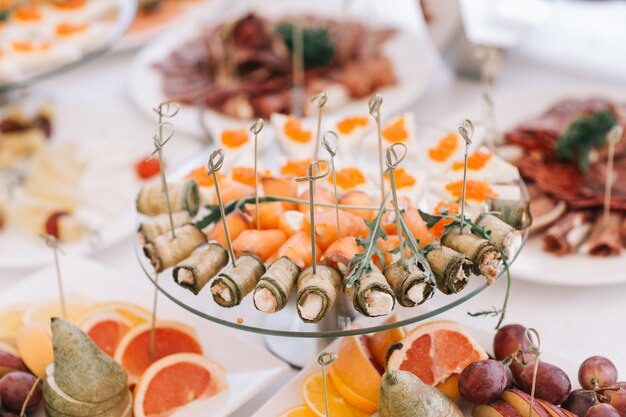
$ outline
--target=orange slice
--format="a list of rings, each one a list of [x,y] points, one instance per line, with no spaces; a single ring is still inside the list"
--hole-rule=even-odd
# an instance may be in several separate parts
[[[143,307],[132,303],[122,302],[107,302],[97,304],[93,309],[89,311],[90,315],[98,312],[113,311],[120,315],[125,319],[131,322],[132,326],[131,327],[150,321],[152,316],[150,311]]]
[[[50,322],[51,318],[56,317],[64,317],[60,300],[53,300],[32,307],[25,311],[23,318],[24,324],[29,325],[37,325],[44,329],[47,333],[51,335]],[[85,298],[66,298],[66,309],[67,319],[75,324],[85,313],[89,311],[92,305],[92,301]]]
[[[226,389],[227,385],[225,371],[220,365],[199,354],[191,353],[178,353],[161,359],[152,364],[145,372],[135,389],[134,410],[134,417],[163,417],[171,415],[181,408],[196,400],[209,398]]]
[[[487,359],[487,354],[469,334],[458,324],[452,321],[441,320],[423,324],[415,328],[401,341],[403,347],[392,354],[388,363],[388,369],[411,371],[425,383],[433,386],[442,383],[454,374],[460,374],[466,366],[478,360]]]
[[[42,378],[45,376],[45,369],[54,359],[52,343],[49,335],[44,329],[37,325],[27,325],[19,331],[16,337],[16,344],[19,355],[22,360],[33,374]]]
[[[293,407],[285,411],[278,416],[279,417],[315,417],[315,413],[314,415],[305,405],[301,405],[299,406]]]
[[[323,381],[321,370],[308,376],[303,383],[302,389],[302,393],[305,404],[314,416],[325,417],[326,415]],[[366,413],[352,406],[343,399],[337,390],[329,376],[327,374],[326,379],[327,394],[329,410],[328,415],[332,416],[351,417],[368,417],[370,413]]]
[[[118,345],[126,333],[133,327],[133,323],[114,311],[103,312],[101,311],[96,311],[87,314],[79,321],[78,325],[94,342],[103,352],[112,357]]]
[[[202,353],[202,348],[197,338],[195,330],[185,324],[174,322],[161,322],[156,325],[155,334],[154,351],[152,357],[149,352],[151,333],[151,323],[146,323],[133,328],[121,339],[114,353],[114,359],[124,367],[129,377],[129,385],[136,383],[149,366],[160,359],[176,353]]]
[[[369,399],[363,397],[354,391],[354,390],[344,383],[342,379],[338,377],[335,372],[330,372],[329,376],[335,387],[343,399],[349,404],[359,409],[360,410],[369,414],[376,412],[377,408],[377,403]]]
[[[373,356],[379,366],[383,369],[386,367],[386,356],[388,351],[391,346],[401,341],[404,337],[406,333],[402,327],[398,327],[396,328],[376,333],[370,335],[369,342],[369,346]],[[388,324],[397,322],[400,319],[396,313],[387,319],[383,324]]]
[[[441,392],[445,394],[450,398],[456,403],[459,403],[461,399],[461,395],[458,387],[460,375],[458,374],[454,374],[448,378],[443,382],[436,386]]]
[[[346,387],[350,388],[356,396],[360,397],[372,403],[377,404],[379,397],[379,390],[381,379],[381,373],[374,363],[374,360],[368,346],[368,336],[352,336],[343,338],[340,343],[337,354],[337,359],[331,365],[332,374],[334,374],[333,379],[340,379]]]
[[[0,311],[0,340],[13,340],[24,325],[23,316],[28,307],[24,305],[16,305],[14,306],[8,307]]]

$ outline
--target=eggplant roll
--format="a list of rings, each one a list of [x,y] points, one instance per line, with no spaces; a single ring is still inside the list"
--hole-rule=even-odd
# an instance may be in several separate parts
[[[270,266],[257,284],[255,289],[253,298],[255,307],[260,311],[267,313],[273,313],[279,311],[285,307],[296,284],[299,275],[301,271],[299,266],[286,256],[282,256]]]
[[[342,287],[342,278],[338,271],[333,268],[326,265],[316,265],[317,272],[314,275],[312,267],[308,267],[299,274],[297,285],[298,290],[297,303],[297,311],[302,320],[307,323],[316,323],[322,320],[325,315],[333,306]]]
[[[606,223],[605,223],[603,214],[598,216],[591,232],[591,235],[588,241],[588,253],[593,256],[616,256],[620,254],[623,248],[620,233],[620,228],[622,221],[622,214],[615,212],[611,212]]]
[[[502,249],[507,260],[511,260],[516,253],[520,250],[523,240],[521,231],[517,230],[499,218],[489,213],[483,213],[476,219],[476,225],[490,232],[489,239],[498,249]]]
[[[392,288],[383,274],[375,265],[372,269],[362,274],[358,281],[351,287],[346,287],[345,292],[352,301],[355,309],[364,315],[370,317],[375,317],[384,316],[390,313],[393,309],[395,305],[395,298]]]
[[[438,289],[445,294],[454,294],[459,292],[467,285],[473,266],[471,260],[464,255],[445,246],[439,246],[441,247],[430,249],[426,255],[426,258],[436,279]]]
[[[530,226],[532,222],[532,218],[530,210],[530,204],[528,201],[520,200],[498,199],[491,199],[488,204],[491,213],[516,229],[523,229]]]
[[[210,279],[217,275],[222,268],[228,263],[228,252],[220,245],[216,243],[207,243],[200,246],[193,251],[190,256],[178,264],[173,270],[173,276],[176,283],[183,287],[188,289],[196,295],[200,292]]]
[[[138,232],[143,244],[149,243],[153,239],[162,234],[171,230],[171,226],[168,214],[162,214],[146,222],[142,222],[139,227]],[[182,211],[180,212],[173,213],[172,218],[175,228],[192,221],[187,212]]]
[[[174,229],[176,238],[172,238],[172,234],[170,232],[159,235],[150,242],[143,246],[144,255],[149,258],[154,268],[157,273],[177,264],[191,255],[192,252],[199,246],[207,242],[207,238],[201,230],[193,223],[188,223]]]
[[[570,212],[563,216],[546,231],[543,236],[543,250],[553,253],[560,256],[568,254],[577,250],[580,245],[586,240],[592,227],[591,220],[593,216],[593,211],[578,211]]]
[[[239,305],[245,296],[253,290],[262,276],[265,272],[265,265],[256,255],[244,254],[238,258],[234,267],[231,265],[221,272],[213,281],[211,285],[211,292],[216,303],[223,307],[233,307]]]
[[[192,217],[196,215],[200,206],[200,196],[198,187],[194,179],[187,180],[168,183],[168,190],[172,212],[186,211]],[[160,183],[153,183],[143,188],[139,193],[136,202],[137,211],[145,215],[154,216],[161,214],[168,214],[168,209],[165,194]]]
[[[447,233],[441,240],[442,244],[468,257],[473,262],[473,272],[478,275],[484,275],[489,285],[495,281],[498,275],[500,262],[500,257],[499,250],[489,241],[471,233],[470,229],[466,227],[462,235],[457,227]]]
[[[401,306],[406,307],[414,307],[423,303],[433,295],[434,291],[434,287],[431,282],[427,281],[423,271],[416,266],[412,272],[402,261],[397,261],[386,267],[383,272],[394,293],[396,299]]]

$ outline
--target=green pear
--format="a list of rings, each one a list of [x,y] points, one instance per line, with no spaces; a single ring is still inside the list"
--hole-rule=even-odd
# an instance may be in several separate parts
[[[117,404],[112,409],[104,411],[100,413],[96,414],[91,414],[90,417],[132,417],[132,397],[129,390],[125,394],[125,398]],[[75,415],[64,412],[59,411],[51,407],[49,403],[44,402],[46,417],[76,417]]]
[[[69,321],[61,318],[53,318],[51,324],[53,339],[54,361],[54,377],[57,386],[70,397],[76,400],[91,403],[100,403],[111,399],[127,388],[128,377],[124,369],[111,358],[100,350],[86,334]]]
[[[464,417],[463,413],[451,399],[436,388],[423,383],[419,378],[410,372],[397,370],[387,370],[383,376],[380,391],[380,398],[378,406],[378,412],[373,416],[382,417]]]

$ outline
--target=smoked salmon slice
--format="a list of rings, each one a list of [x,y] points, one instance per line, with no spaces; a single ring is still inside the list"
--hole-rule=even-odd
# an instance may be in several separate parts
[[[298,194],[298,186],[294,179],[290,177],[262,177],[261,180],[264,195],[267,196],[297,198]],[[297,203],[287,202],[282,202],[282,204],[286,210],[295,210],[297,207]]]
[[[231,241],[236,239],[243,231],[251,228],[251,225],[246,216],[241,212],[237,210],[232,212],[226,216],[226,220],[231,238]],[[225,248],[229,247],[228,246],[222,220],[220,220],[208,231],[207,236],[209,241],[215,241]]]
[[[288,239],[285,233],[280,230],[275,229],[265,230],[248,229],[243,231],[233,242],[233,249],[236,257],[245,254],[253,254],[258,256],[264,262],[275,252],[279,249],[282,244]]]
[[[301,231],[296,233],[286,240],[274,254],[268,259],[268,264],[285,255],[301,268],[305,268],[312,265],[311,235],[305,232]],[[322,251],[316,243],[316,261],[319,262],[321,257]]]
[[[315,186],[315,192],[314,201],[317,203],[322,203],[335,204],[334,193],[326,188],[319,186]],[[299,195],[297,199],[304,200],[308,203],[304,204],[298,204],[297,209],[307,215],[309,214],[310,210],[308,202],[309,200],[309,193],[308,189],[303,191]],[[332,210],[332,207],[327,207],[315,205],[315,212],[321,212],[329,210]]]
[[[372,207],[372,199],[368,195],[361,191],[353,190],[349,191],[339,198],[339,204],[342,205],[363,206]],[[348,209],[344,209],[348,212],[357,216],[370,220],[375,217],[374,211],[370,210]]]
[[[357,244],[356,238],[352,236],[347,236],[340,239],[331,244],[324,253],[321,259],[321,262],[333,267],[345,275],[349,269],[350,262],[354,257],[356,255],[363,252],[363,248]]]
[[[281,215],[285,212],[285,208],[282,202],[268,202],[259,204],[260,224],[260,229],[278,229]],[[249,204],[245,206],[244,210],[249,216],[251,220],[252,228],[256,228],[256,204]]]
[[[316,241],[320,247],[324,251],[339,238],[337,230],[337,219],[335,210],[329,210],[316,213],[315,220],[315,227]],[[342,237],[345,236],[364,237],[368,235],[369,229],[363,219],[343,210],[339,210],[339,223]],[[305,214],[303,221],[302,230],[310,231],[310,218]]]

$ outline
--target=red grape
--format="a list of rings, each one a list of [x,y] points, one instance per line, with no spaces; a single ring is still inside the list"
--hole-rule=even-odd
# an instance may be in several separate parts
[[[32,374],[18,371],[7,374],[0,380],[0,401],[4,409],[16,412],[20,412],[29,392],[37,380]],[[42,399],[42,393],[41,384],[37,382],[37,387],[34,391],[27,405],[26,409],[27,413],[37,408]]]
[[[558,367],[546,362],[540,361],[538,366],[536,378],[535,393],[536,397],[557,405],[563,402],[568,396],[571,390],[571,383],[566,373]],[[524,368],[518,380],[518,382],[525,391],[530,392],[531,390],[535,364],[534,362],[529,362]]]
[[[19,415],[20,414],[9,411],[4,410],[0,410],[0,417],[19,417]]]
[[[499,329],[494,338],[493,348],[496,359],[503,360],[512,354],[521,347],[523,352],[527,352],[528,346],[525,337],[526,329],[524,326],[517,324],[513,324],[507,325]]]
[[[143,179],[147,179],[152,177],[160,173],[160,163],[158,158],[154,158],[150,157],[151,158],[143,159],[136,164],[136,171],[138,176]]]
[[[618,382],[615,384],[621,388],[618,390],[604,390],[601,394],[609,398],[609,403],[617,410],[621,417],[626,417],[626,382]]]
[[[583,416],[589,408],[595,404],[595,398],[592,392],[586,392],[581,389],[577,389],[572,391],[568,397],[562,404],[561,406],[565,409],[579,416]]]
[[[600,403],[589,408],[583,417],[620,417],[620,415],[615,408],[608,404]]]
[[[57,211],[50,214],[45,223],[45,233],[49,235],[53,236],[58,239],[59,237],[59,219],[64,216],[68,215],[69,213],[65,211]]]
[[[578,378],[582,388],[585,389],[593,389],[599,387],[607,387],[616,383],[618,375],[615,365],[608,359],[602,356],[594,356],[585,360],[581,365],[579,369]]]
[[[464,398],[474,404],[483,404],[495,399],[507,388],[508,382],[508,376],[506,367],[501,362],[491,359],[477,361],[471,364],[464,369],[459,378],[459,391]]]

